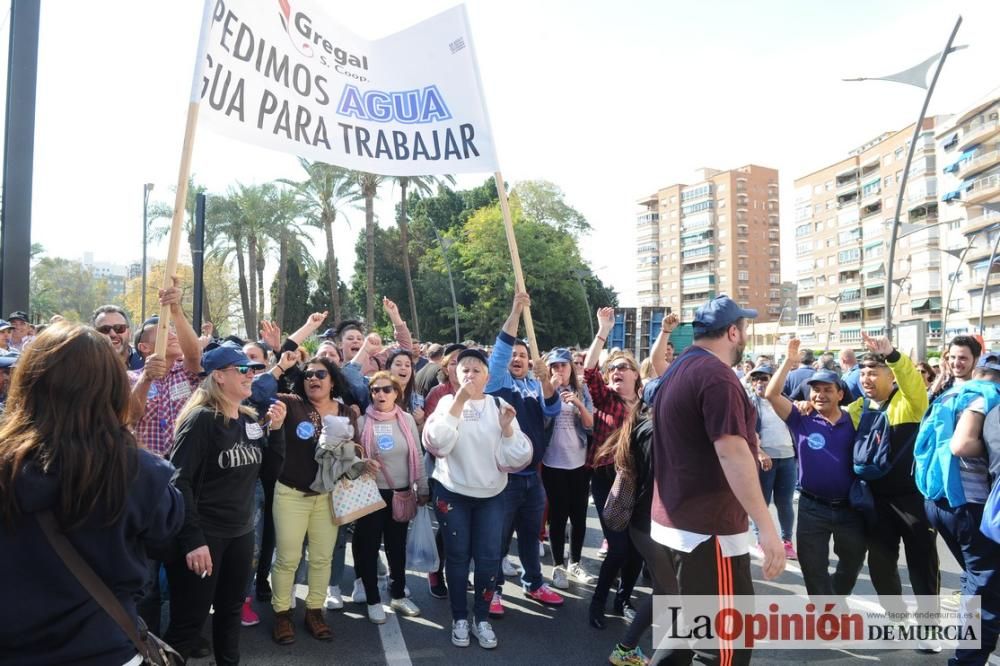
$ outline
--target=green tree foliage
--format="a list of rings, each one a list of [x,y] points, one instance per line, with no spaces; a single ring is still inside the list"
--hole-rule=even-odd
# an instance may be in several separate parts
[[[525,218],[537,222],[549,224],[562,231],[577,233],[590,231],[591,227],[582,214],[565,202],[563,191],[555,184],[545,180],[518,182],[511,196],[517,199]]]
[[[399,231],[398,227],[385,229],[375,225],[371,244],[375,259],[374,264],[374,293],[377,301],[386,296],[398,304],[407,302],[407,291],[405,278],[401,269]],[[354,276],[350,288],[350,299],[355,312],[364,312],[368,301],[367,265],[366,260],[369,236],[363,231],[359,233],[355,248]],[[380,305],[374,312],[374,319],[365,323],[384,336],[392,337],[392,326]],[[401,315],[406,319],[405,310]]]
[[[324,260],[315,268],[314,279],[310,282],[312,289],[308,302],[308,313],[328,311],[330,316],[321,326],[321,331],[326,328],[333,327],[342,319],[356,319],[360,317],[360,311],[356,310],[350,296],[348,288],[343,281],[339,281],[339,302],[342,308],[341,318],[335,317],[331,306],[332,300],[329,288],[328,271],[327,265]]]
[[[305,322],[308,315],[314,311],[309,309],[309,298],[310,294],[308,273],[301,267],[299,261],[294,258],[288,258],[286,269],[284,319],[284,328],[286,333],[294,331]],[[272,316],[274,320],[278,319],[276,310],[278,301],[279,280],[277,274],[272,282],[271,289]],[[328,305],[322,309],[328,309]]]
[[[89,317],[98,306],[115,301],[106,279],[96,277],[81,262],[58,258],[43,257],[30,267],[29,298],[31,313],[36,320],[47,321],[52,315],[59,314],[68,320],[89,322]]]

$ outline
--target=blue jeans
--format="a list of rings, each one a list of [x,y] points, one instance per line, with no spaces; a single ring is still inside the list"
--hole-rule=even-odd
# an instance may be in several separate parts
[[[981,649],[957,650],[948,664],[985,664],[996,647],[1000,630],[1000,576],[996,575],[1000,563],[1000,545],[983,535],[979,529],[984,509],[984,504],[971,503],[955,508],[950,507],[946,500],[931,501],[926,500],[925,507],[927,518],[944,540],[963,570],[961,577],[963,596],[981,595],[982,608]]]
[[[791,541],[793,532],[795,515],[793,505],[795,488],[797,481],[797,459],[793,457],[772,459],[772,467],[767,471],[759,470],[759,477],[765,503],[770,505],[773,496],[778,515],[782,541]],[[755,523],[753,527],[755,535],[759,536],[759,530]]]
[[[864,518],[862,514],[849,506],[831,507],[800,494],[796,540],[798,560],[801,567],[807,593],[812,596],[850,595],[853,589],[864,562],[867,545]],[[831,535],[838,561],[835,573],[829,574],[829,547]]]
[[[252,563],[252,572],[259,570],[259,560],[261,556],[261,548],[264,528],[263,511],[265,501],[265,497],[262,483],[259,479],[255,486],[254,523],[254,545]],[[253,595],[256,587],[256,580],[254,575],[250,575],[244,596],[249,597]]]
[[[504,512],[501,557],[508,553],[513,535],[516,529],[518,544],[518,555],[523,569],[522,584],[532,591],[538,590],[543,583],[538,543],[543,521],[545,502],[545,492],[539,475],[536,471],[530,475],[509,474],[507,486],[500,496],[503,500]],[[504,577],[498,562],[496,591],[501,593]],[[478,560],[475,568],[479,568]]]
[[[489,498],[475,498],[451,492],[441,484],[436,484],[435,497],[435,508],[440,531],[444,536],[446,559],[445,573],[449,592],[449,600],[454,620],[468,620],[467,585],[470,559],[474,559],[476,564],[474,580],[474,620],[478,622],[488,620],[488,610],[494,594],[500,563],[504,510],[503,493]]]

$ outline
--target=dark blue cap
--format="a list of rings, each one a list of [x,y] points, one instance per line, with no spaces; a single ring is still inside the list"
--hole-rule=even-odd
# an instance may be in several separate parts
[[[714,331],[728,327],[741,318],[755,319],[758,315],[756,310],[742,308],[734,301],[726,295],[720,295],[706,303],[696,311],[693,326],[700,331]]]
[[[774,376],[774,371],[772,367],[768,365],[762,365],[752,369],[749,373],[751,377],[757,374],[765,374],[769,376]]]
[[[19,358],[19,354],[13,353],[15,354],[8,354],[0,356],[0,369],[9,369],[14,367]]]
[[[805,382],[810,385],[816,383],[828,383],[840,386],[840,377],[836,372],[829,370],[818,370]]]
[[[327,328],[319,337],[322,339],[327,339],[332,340],[336,338],[336,331],[332,328]]]
[[[546,364],[563,363],[572,364],[572,354],[567,348],[555,348],[549,352],[546,358]]]
[[[1000,354],[990,351],[982,353],[976,367],[997,372],[1000,372]]]
[[[8,321],[1,319],[0,320],[0,331],[12,328],[12,323],[11,325]]]
[[[202,355],[201,363],[203,370],[201,375],[207,375],[213,371],[232,366],[245,366],[259,370],[266,368],[264,364],[250,360],[239,346],[234,343],[228,341],[211,350],[206,352]]]
[[[19,319],[23,321],[28,322],[29,318],[27,313],[23,311],[14,311],[7,317],[8,321],[12,321],[16,319]]]

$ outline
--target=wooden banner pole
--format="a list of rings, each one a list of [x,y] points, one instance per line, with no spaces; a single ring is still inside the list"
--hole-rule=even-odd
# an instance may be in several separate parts
[[[186,208],[187,190],[201,95],[202,77],[212,19],[212,0],[204,0],[202,20],[185,128],[171,228],[168,253],[163,278],[162,289],[168,289],[173,285],[172,280],[177,268],[179,249],[182,236],[182,226]],[[170,307],[161,305],[155,345],[156,356],[164,357],[168,339],[170,319]]]
[[[526,288],[510,211],[509,203],[502,175],[498,170],[494,175],[509,248],[515,276],[516,290],[526,292]],[[532,360],[540,359],[540,354],[537,344],[530,307],[526,307],[523,312],[525,327],[530,347],[530,353]]]

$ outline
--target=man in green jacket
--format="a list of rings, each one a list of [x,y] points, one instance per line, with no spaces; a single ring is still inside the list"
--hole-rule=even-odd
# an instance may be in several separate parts
[[[876,521],[868,533],[868,563],[871,580],[886,609],[894,612],[904,610],[897,603],[889,602],[887,597],[903,594],[898,567],[900,539],[904,546],[910,582],[915,595],[938,595],[940,588],[939,562],[936,545],[936,533],[926,517],[923,498],[916,487],[913,472],[913,447],[921,420],[928,407],[927,392],[922,380],[911,360],[894,348],[888,337],[872,337],[862,333],[864,343],[868,351],[860,361],[860,383],[864,396],[849,405],[848,410],[856,428],[860,422],[865,399],[869,401],[868,409],[880,409],[889,401],[885,409],[890,427],[890,460],[896,461],[884,477],[868,483],[874,497]],[[942,650],[936,641],[921,642],[920,649],[935,652]],[[921,605],[920,611],[936,611],[937,607],[924,609]]]

